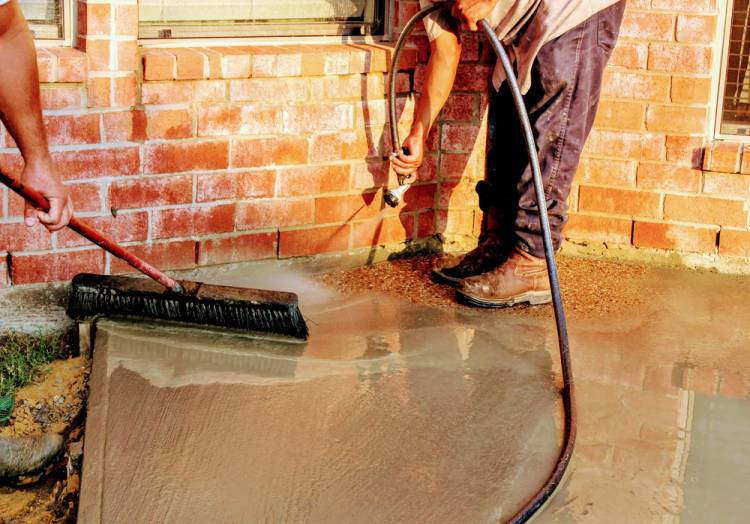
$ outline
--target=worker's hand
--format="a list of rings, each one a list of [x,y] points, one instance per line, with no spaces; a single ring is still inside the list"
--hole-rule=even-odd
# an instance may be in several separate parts
[[[479,21],[488,18],[492,12],[498,0],[457,0],[452,7],[452,14],[466,25],[470,31],[477,31]]]
[[[424,139],[421,134],[413,132],[403,141],[402,150],[399,154],[392,157],[392,165],[394,170],[397,174],[406,178],[401,181],[405,184],[411,184],[417,181],[417,171],[423,162],[424,154]]]
[[[62,184],[60,176],[56,171],[50,158],[39,161],[32,161],[27,163],[22,174],[22,182],[27,186],[35,189],[48,199],[51,208],[46,213],[36,208],[26,201],[24,213],[25,223],[29,228],[40,222],[50,231],[56,231],[66,226],[74,214],[73,205],[69,190],[66,186]]]

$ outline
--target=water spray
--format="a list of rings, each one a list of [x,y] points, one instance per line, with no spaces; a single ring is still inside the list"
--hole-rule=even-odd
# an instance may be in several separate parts
[[[552,295],[558,338],[559,351],[561,362],[563,386],[561,394],[565,412],[564,425],[563,445],[556,465],[545,483],[538,491],[510,520],[513,524],[526,522],[549,501],[561,483],[573,454],[576,434],[576,413],[574,388],[566,322],[560,289],[541,172],[532,129],[514,69],[503,44],[487,21],[482,19],[478,24],[487,37],[505,72],[522,127],[532,170],[534,186],[538,204],[545,255]],[[433,12],[453,7],[453,2],[444,1],[433,4],[419,11],[405,26],[394,49],[389,76],[389,106],[391,137],[395,151],[392,156],[397,156],[401,142],[398,131],[396,104],[396,81],[399,59],[405,43],[416,24]],[[405,177],[399,177],[399,186],[385,193],[384,201],[393,208],[399,204],[410,187],[405,181]]]

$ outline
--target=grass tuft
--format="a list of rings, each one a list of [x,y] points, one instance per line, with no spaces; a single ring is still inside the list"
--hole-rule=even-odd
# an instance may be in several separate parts
[[[10,395],[19,389],[41,378],[48,370],[48,364],[56,359],[68,356],[68,351],[64,336],[59,333],[40,333],[32,335],[9,331],[0,342],[0,396]]]

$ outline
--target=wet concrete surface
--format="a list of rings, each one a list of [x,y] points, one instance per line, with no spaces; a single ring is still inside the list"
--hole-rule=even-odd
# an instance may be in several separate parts
[[[560,437],[559,368],[554,325],[546,315],[421,305],[411,297],[367,293],[344,297],[302,275],[265,268],[249,272],[218,271],[196,275],[210,282],[298,291],[312,332],[309,344],[290,344],[225,332],[110,320],[98,322],[87,429],[80,520],[84,522],[487,522],[506,519],[544,480],[556,458]],[[606,308],[606,315],[574,315],[570,327],[579,410],[578,444],[568,478],[537,522],[744,522],[750,510],[744,487],[750,479],[747,448],[750,398],[750,289],[746,278],[651,268],[619,283],[644,298],[636,307]]]

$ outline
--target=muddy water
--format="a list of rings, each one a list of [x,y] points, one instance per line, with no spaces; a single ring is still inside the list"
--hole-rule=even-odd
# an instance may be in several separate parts
[[[80,518],[84,522],[483,522],[509,517],[543,480],[555,461],[558,444],[559,403],[551,382],[551,360],[547,349],[549,326],[513,321],[486,329],[445,312],[374,294],[343,299],[297,275],[285,275],[281,283],[265,277],[266,286],[277,289],[291,283],[300,291],[311,334],[308,344],[292,344],[222,332],[112,321],[98,322],[87,434],[86,460]],[[518,344],[521,334],[532,334],[533,344]]]
[[[228,333],[109,321],[99,322],[87,435],[81,516],[83,522],[488,522],[508,517],[536,488],[551,468],[559,443],[559,397],[552,388],[559,370],[554,328],[550,320],[507,312],[428,308],[374,293],[344,298],[296,273],[263,268],[256,271],[219,270],[195,277],[219,283],[299,291],[312,334],[308,345],[291,345]],[[609,522],[746,522],[750,507],[746,488],[750,478],[750,279],[655,269],[616,285],[603,281],[587,286],[594,293],[577,299],[611,301],[610,289],[628,287],[642,300],[642,306],[591,318],[573,317],[570,328],[579,410],[577,447],[567,480],[537,521],[546,523]]]

